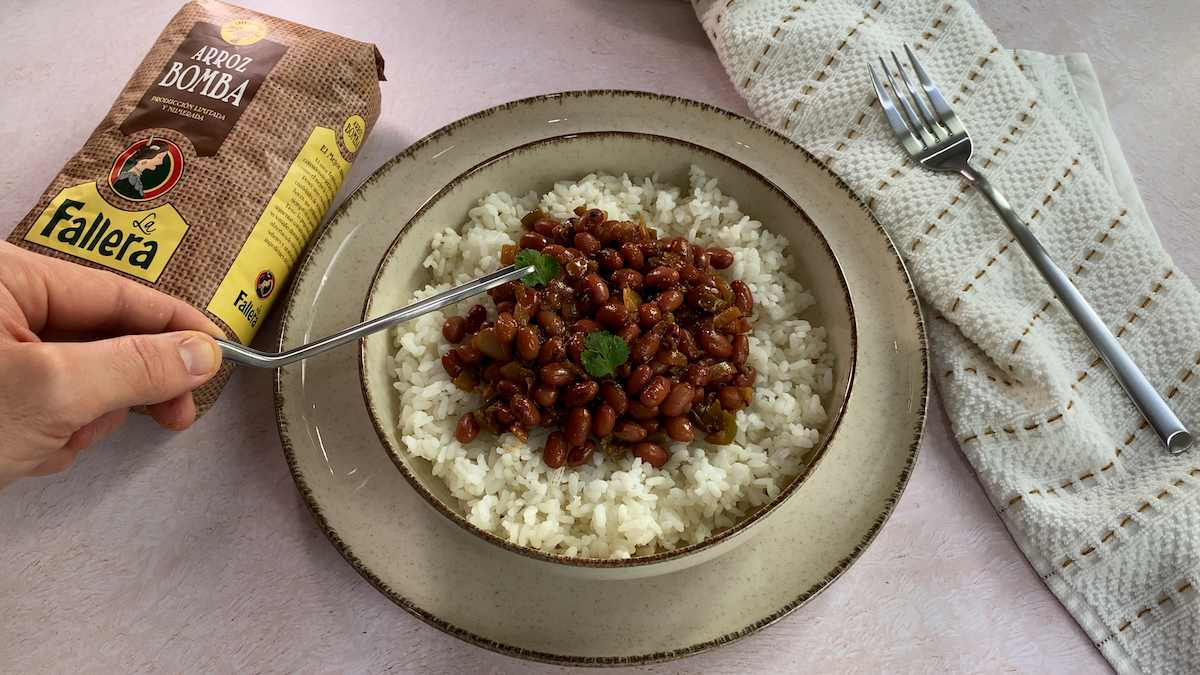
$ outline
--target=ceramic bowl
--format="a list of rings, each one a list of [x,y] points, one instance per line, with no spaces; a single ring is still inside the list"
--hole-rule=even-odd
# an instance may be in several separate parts
[[[398,437],[398,404],[391,365],[392,332],[379,333],[362,341],[360,364],[364,397],[378,436],[398,469],[421,496],[450,522],[495,546],[498,555],[520,555],[542,563],[551,570],[577,576],[618,579],[641,577],[676,571],[717,557],[746,541],[750,533],[769,525],[771,512],[800,489],[837,431],[853,376],[856,351],[854,315],[844,275],[820,228],[825,224],[813,222],[795,200],[747,165],[704,147],[704,139],[598,130],[524,143],[492,157],[480,157],[477,165],[462,173],[426,202],[401,230],[384,255],[372,282],[363,315],[364,321],[411,302],[413,292],[429,282],[421,261],[429,254],[432,236],[448,227],[459,227],[482,196],[500,189],[515,194],[549,191],[556,181],[579,178],[594,171],[635,176],[654,175],[671,184],[686,185],[689,165],[699,164],[746,212],[773,232],[787,238],[799,281],[814,294],[817,303],[802,316],[827,329],[829,348],[835,357],[834,386],[824,401],[829,416],[808,467],[785,487],[776,499],[754,511],[738,523],[698,543],[668,551],[625,559],[578,558],[552,554],[515,544],[471,524],[443,481],[432,475],[430,463],[407,454]]]

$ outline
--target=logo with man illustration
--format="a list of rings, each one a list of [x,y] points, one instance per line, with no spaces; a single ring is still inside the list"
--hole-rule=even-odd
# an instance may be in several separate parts
[[[109,185],[115,193],[131,201],[147,201],[155,199],[167,193],[175,186],[182,174],[184,162],[182,153],[177,145],[167,139],[151,137],[137,141],[126,148],[115,160],[109,174]]]
[[[273,274],[270,270],[264,270],[257,276],[255,284],[255,291],[257,296],[261,299],[266,299],[271,293],[275,286],[275,278]]]

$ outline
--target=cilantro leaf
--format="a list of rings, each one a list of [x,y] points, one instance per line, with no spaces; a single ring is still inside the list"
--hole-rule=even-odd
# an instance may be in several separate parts
[[[527,286],[546,285],[549,281],[562,273],[561,267],[553,257],[532,249],[521,249],[515,257],[514,264],[518,267],[532,265],[536,268],[534,272],[526,275],[520,280]]]
[[[606,331],[597,331],[589,334],[586,341],[586,347],[580,358],[588,373],[594,377],[612,376],[616,368],[627,361],[630,353],[628,345],[623,339]]]

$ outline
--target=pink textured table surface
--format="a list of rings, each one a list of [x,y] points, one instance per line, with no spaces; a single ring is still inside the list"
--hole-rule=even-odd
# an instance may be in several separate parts
[[[193,429],[174,436],[136,418],[116,437],[88,451],[69,474],[19,483],[0,494],[0,672],[252,671],[309,672],[546,672],[554,669],[489,653],[446,636],[400,610],[352,571],[313,525],[287,474],[273,420],[269,373],[239,372],[215,409]],[[892,519],[857,565],[814,601],[776,625],[733,645],[689,659],[652,667],[655,672],[1096,672],[1106,664],[1021,557],[960,456],[935,397],[916,472]],[[351,185],[417,138],[459,117],[500,102],[550,91],[586,88],[642,89],[689,97],[746,113],[686,3],[675,0],[298,2],[245,0],[263,11],[378,44],[388,63],[381,118],[347,185]],[[1156,2],[1152,11],[1118,0],[984,2],[981,11],[1008,47],[1090,52],[1102,81],[1115,126],[1159,231],[1183,270],[1200,275],[1200,237],[1193,220],[1200,207],[1193,177],[1200,175],[1200,146],[1193,132],[1200,98],[1200,54],[1191,47],[1200,13],[1194,0]],[[0,236],[7,233],[96,124],[176,6],[175,2],[66,0],[7,5],[0,14],[0,61],[5,93],[0,99],[0,195]],[[275,338],[270,325],[259,344]]]

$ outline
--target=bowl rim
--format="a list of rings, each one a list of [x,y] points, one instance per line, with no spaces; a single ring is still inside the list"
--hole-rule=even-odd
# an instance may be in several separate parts
[[[858,351],[857,322],[852,299],[842,266],[821,229],[790,195],[755,169],[726,154],[691,141],[653,133],[617,130],[594,130],[548,136],[517,145],[478,162],[460,172],[449,182],[427,198],[398,231],[377,265],[364,300],[361,318],[365,320],[378,290],[384,268],[401,246],[414,223],[438,202],[462,183],[490,166],[531,148],[585,138],[611,136],[629,137],[681,145],[737,168],[777,194],[811,230],[832,263],[849,318],[849,360],[844,388],[840,402],[836,410],[828,414],[823,435],[805,467],[770,501],[754,509],[736,523],[697,542],[647,555],[624,558],[602,558],[567,556],[513,543],[504,538],[476,526],[429,491],[408,467],[397,443],[393,443],[386,432],[367,382],[367,339],[358,340],[359,386],[374,430],[390,460],[422,499],[450,521],[472,535],[512,553],[551,564],[579,568],[624,569],[641,568],[687,557],[710,549],[745,532],[760,523],[799,490],[816,469],[840,427],[851,393],[857,367]],[[515,102],[553,98],[553,94]],[[498,106],[475,114],[481,116],[503,106]],[[652,94],[665,100],[687,100]],[[380,404],[395,405],[390,396]],[[353,193],[358,194],[361,184]]]

